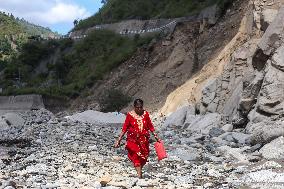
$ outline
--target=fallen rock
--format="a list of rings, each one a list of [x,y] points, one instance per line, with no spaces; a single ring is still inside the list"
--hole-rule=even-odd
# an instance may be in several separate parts
[[[0,118],[0,132],[3,132],[8,130],[9,129],[9,125],[7,124],[6,120]]]
[[[25,122],[25,121],[19,114],[15,113],[10,112],[12,113],[7,113],[4,115],[3,116],[4,120],[10,125],[18,127],[24,126]]]
[[[165,121],[163,125],[163,127],[173,126],[171,125],[179,126],[184,124],[187,119],[189,123],[189,117],[192,116],[194,117],[195,113],[195,108],[189,105],[188,106],[184,106],[179,109],[168,116]]]
[[[282,44],[283,45],[279,48],[277,50],[274,54],[272,58],[271,64],[276,68],[282,71],[283,73],[284,71],[284,45]]]
[[[249,173],[241,178],[241,179],[243,182],[248,184],[249,183],[283,183],[284,177],[284,173],[277,173],[270,170],[262,170],[258,171]]]
[[[246,134],[237,132],[232,132],[231,134],[233,138],[237,143],[244,144],[249,144],[250,142],[251,135],[250,134]]]
[[[284,17],[284,6],[283,6],[279,9],[278,13],[272,23],[271,23],[262,37],[262,38],[258,46],[262,50],[265,55],[271,55],[276,49],[280,47],[281,43],[281,39],[283,39],[283,35],[284,25],[283,21]]]
[[[258,97],[257,104],[257,109],[265,114],[272,115],[284,115],[284,72],[274,67],[270,64],[269,64],[267,68],[268,70],[264,78],[262,86]]]
[[[267,144],[260,149],[260,153],[261,153],[263,157],[269,160],[274,159],[284,159],[284,137],[282,136],[278,138]]]
[[[246,128],[246,132],[252,134],[251,139],[251,143],[254,144],[266,144],[277,138],[281,136],[284,136],[284,122],[281,120],[273,121],[269,120],[265,120],[265,121],[257,123],[249,123]]]
[[[247,149],[245,148],[232,148],[228,146],[221,146],[216,149],[226,157],[230,158],[230,157],[234,159],[239,161],[241,163],[248,163],[248,159],[247,159],[246,155],[243,154],[243,151]]]
[[[189,147],[185,149],[181,148],[178,148],[174,150],[169,152],[169,156],[176,156],[183,160],[192,161],[200,160],[201,159],[201,155],[202,151],[199,149]]]
[[[223,131],[227,132],[231,132],[233,129],[233,125],[231,124],[227,124],[223,126],[222,129]]]
[[[261,29],[261,30],[265,31],[271,23],[272,23],[276,16],[278,12],[278,10],[272,9],[264,9],[262,12],[260,19]]]
[[[217,137],[223,134],[224,133],[226,132],[220,128],[214,127],[209,130],[209,135],[212,137]]]
[[[217,113],[210,113],[203,116],[198,117],[188,126],[187,130],[191,132],[192,133],[201,133],[205,135],[208,135],[211,128],[212,129],[214,127],[219,128],[221,124],[221,115]]]

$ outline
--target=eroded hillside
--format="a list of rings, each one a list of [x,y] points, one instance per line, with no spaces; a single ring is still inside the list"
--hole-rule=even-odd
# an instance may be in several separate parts
[[[147,107],[152,110],[157,110],[163,106],[168,95],[198,73],[207,63],[216,58],[222,49],[232,40],[239,30],[240,24],[246,10],[246,2],[242,1],[236,1],[228,11],[219,20],[215,25],[206,25],[206,22],[186,22],[178,24],[173,34],[161,39],[154,41],[148,46],[140,49],[127,61],[122,64],[101,81],[94,86],[90,94],[87,98],[79,98],[73,104],[73,108],[98,108],[99,99],[104,97],[109,89],[117,89],[132,97],[139,97],[144,99]]]

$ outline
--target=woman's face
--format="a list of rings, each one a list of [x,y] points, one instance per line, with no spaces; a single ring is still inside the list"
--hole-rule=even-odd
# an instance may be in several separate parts
[[[134,107],[135,113],[139,115],[142,115],[144,110],[143,109],[143,105],[141,103],[137,103]]]

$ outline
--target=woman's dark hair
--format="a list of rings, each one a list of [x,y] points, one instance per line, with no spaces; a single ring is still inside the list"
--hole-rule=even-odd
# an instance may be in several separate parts
[[[134,102],[134,106],[138,105],[136,104],[141,104],[143,107],[143,100],[141,99],[135,99]]]

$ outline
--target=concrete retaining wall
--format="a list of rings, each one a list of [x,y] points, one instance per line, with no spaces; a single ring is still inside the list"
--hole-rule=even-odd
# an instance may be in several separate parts
[[[31,110],[44,108],[43,100],[41,95],[20,95],[18,96],[0,96],[0,110]]]

